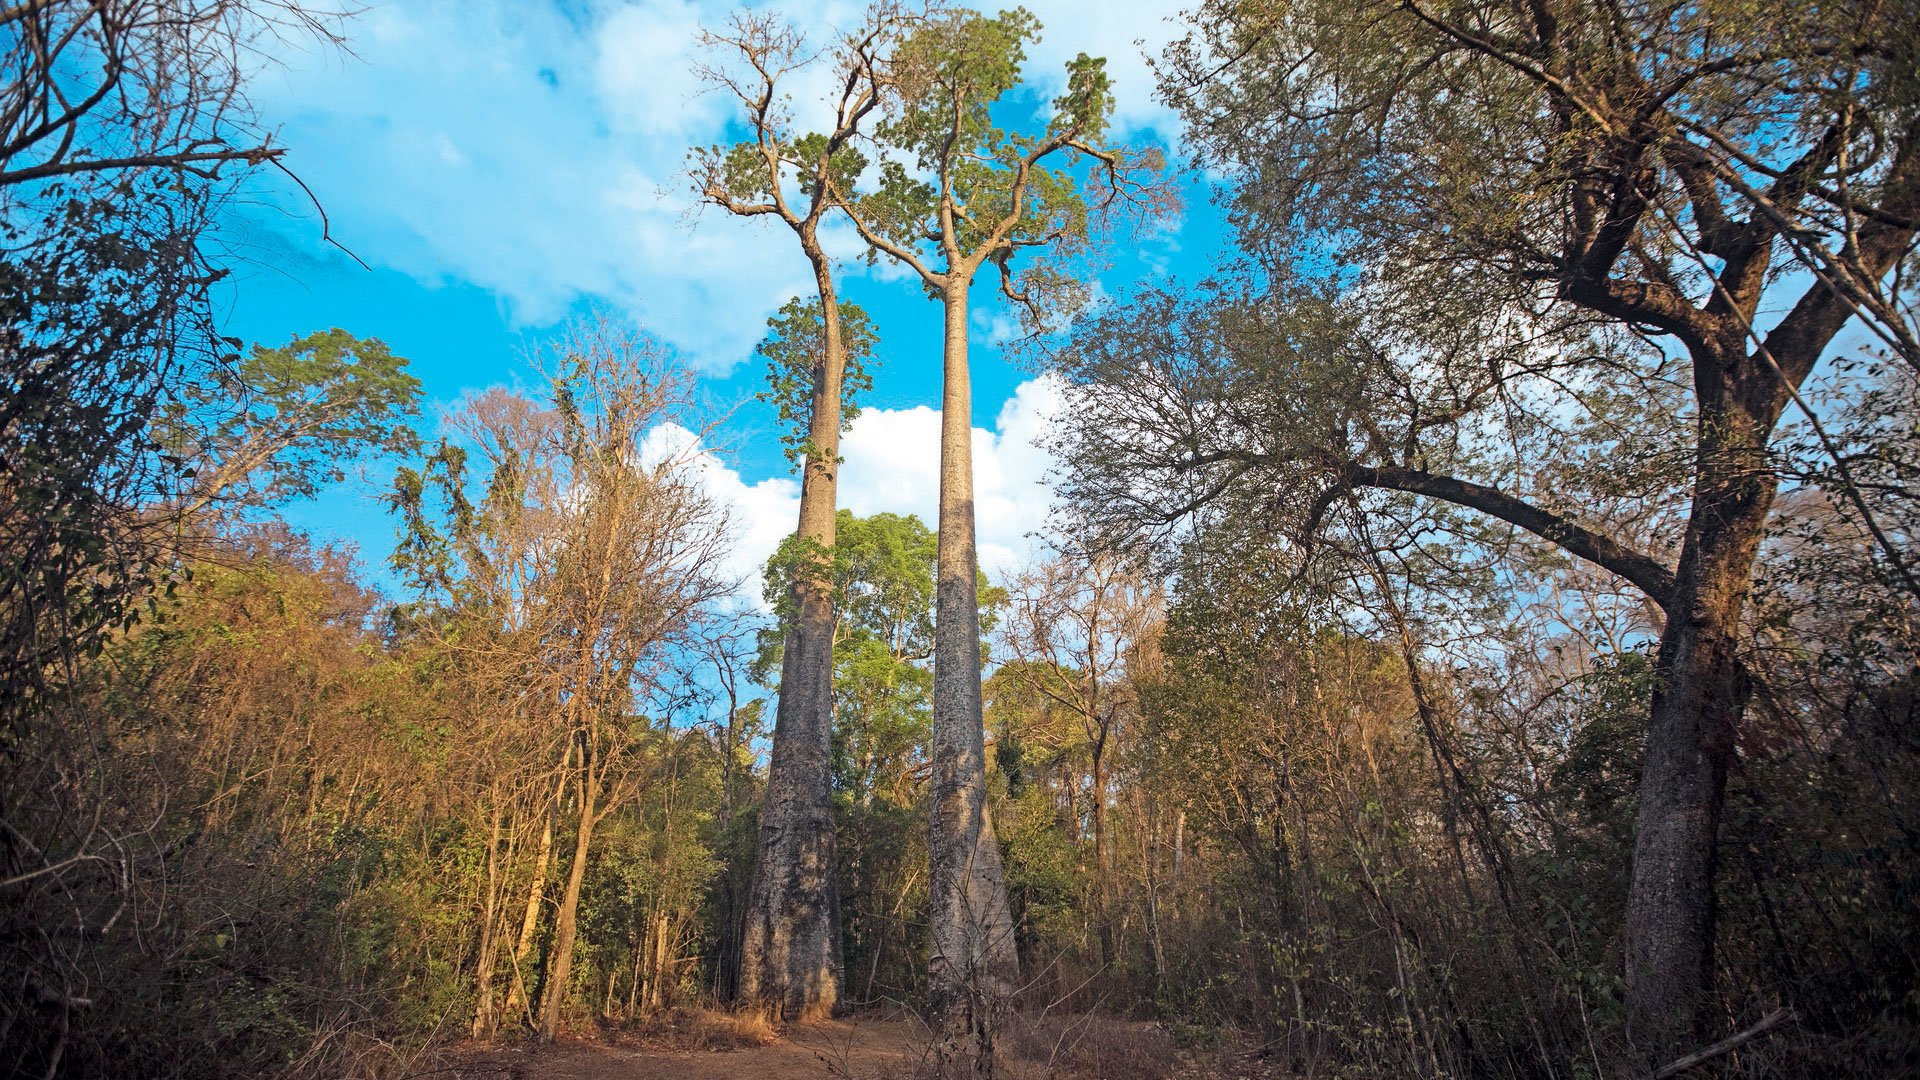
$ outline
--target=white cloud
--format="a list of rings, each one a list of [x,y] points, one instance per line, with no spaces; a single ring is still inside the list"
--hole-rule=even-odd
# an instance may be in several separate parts
[[[988,344],[995,346],[1003,345],[1021,335],[1018,321],[1004,312],[976,309],[971,313],[970,322],[974,333]]]
[[[1062,402],[1061,388],[1054,377],[1046,376],[1022,383],[1002,407],[991,431],[975,426],[972,439],[976,517],[981,564],[996,579],[1027,562],[1035,547],[1028,535],[1043,527],[1052,502],[1046,480],[1053,458],[1035,443]],[[939,411],[925,406],[902,410],[871,409],[860,413],[843,443],[842,505],[862,516],[885,511],[916,514],[931,526],[937,522]]]
[[[1041,545],[1031,536],[1043,527],[1052,502],[1045,480],[1054,459],[1036,443],[1064,399],[1058,381],[1049,375],[1022,383],[1000,410],[992,430],[973,428],[976,516],[981,564],[992,579],[1001,580],[1033,559]],[[844,439],[839,505],[862,517],[882,512],[918,515],[930,527],[937,525],[939,411],[923,406],[904,409],[863,409]],[[760,593],[759,569],[798,520],[798,482],[785,476],[750,483],[710,453],[702,452],[697,463],[709,493],[730,507],[739,540],[728,570],[747,580],[742,592],[757,603]],[[694,436],[683,430],[649,433],[650,447],[658,435],[661,454],[683,449]]]
[[[372,9],[349,25],[354,57],[323,51],[289,53],[255,80],[254,103],[280,127],[287,160],[326,205],[334,234],[368,260],[431,282],[463,279],[501,295],[512,318],[523,325],[554,322],[581,298],[598,298],[624,309],[686,351],[706,370],[722,371],[748,355],[765,315],[808,285],[811,276],[793,244],[763,228],[716,213],[696,217],[683,175],[688,147],[726,141],[732,104],[694,76],[696,30],[723,25],[736,6],[716,0],[646,0],[576,9],[516,0],[422,0]],[[1169,129],[1167,112],[1155,103],[1136,37],[1156,52],[1171,35],[1171,4],[1034,0],[1046,29],[1029,62],[1030,74],[1048,98],[1059,91],[1064,61],[1079,51],[1108,55],[1119,99],[1115,122],[1124,130]],[[828,46],[837,27],[858,19],[859,4],[792,5],[813,47]],[[832,89],[825,65],[793,86],[800,121],[819,123],[817,100]],[[310,218],[304,197],[288,189],[276,199],[293,217]],[[278,225],[317,246],[317,226],[307,219]],[[829,237],[835,253],[854,254],[859,245],[838,228]],[[853,271],[897,279],[898,267]]]
[[[1043,25],[1041,40],[1028,50],[1027,75],[1043,90],[1048,101],[1065,91],[1065,64],[1079,53],[1106,58],[1116,100],[1112,121],[1122,135],[1154,132],[1171,141],[1179,127],[1175,113],[1156,100],[1154,79],[1146,58],[1161,55],[1166,45],[1185,32],[1176,21],[1182,4],[1133,0],[1051,0],[1035,0],[1025,5],[1039,17]]]
[[[724,125],[729,102],[706,92],[691,63],[692,51],[706,14],[695,4],[665,0],[646,0],[619,8],[603,18],[594,34],[594,75],[599,99],[611,126],[617,131],[684,140],[706,136]]]

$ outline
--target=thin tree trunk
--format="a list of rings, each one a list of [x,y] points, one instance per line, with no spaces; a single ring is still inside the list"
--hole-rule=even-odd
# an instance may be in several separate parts
[[[731,857],[720,881],[720,936],[714,990],[719,1000],[732,1001],[738,996],[743,943],[740,906],[742,899],[737,870]],[[728,700],[728,722],[725,737],[720,816],[721,834],[730,840],[735,816],[737,757],[742,723],[733,681],[730,675],[726,681]]]
[[[650,1009],[657,1010],[663,1008],[668,1002],[668,984],[671,965],[671,954],[668,916],[663,909],[654,914],[653,956],[652,960],[653,974],[648,991],[648,1005]]]
[[[556,784],[553,808],[544,812],[542,832],[536,855],[534,869],[513,954],[515,980],[509,991],[506,1007],[507,1011],[530,1008],[525,988],[524,965],[532,948],[539,921],[541,904],[551,863],[553,843],[553,814],[564,798],[572,752],[570,741],[565,752]]]
[[[1095,894],[1095,915],[1102,966],[1113,964],[1115,957],[1115,943],[1112,922],[1112,906],[1110,875],[1110,858],[1106,835],[1106,823],[1104,751],[1107,734],[1103,726],[1093,741],[1090,756],[1090,779],[1092,787],[1090,811],[1094,850]]]
[[[1182,808],[1176,812],[1173,842],[1172,878],[1177,885],[1183,877],[1184,863],[1186,810]]]
[[[1142,850],[1142,864],[1145,881],[1146,913],[1152,959],[1149,987],[1155,999],[1159,999],[1165,984],[1166,958],[1160,914],[1160,894],[1162,887],[1162,876],[1160,872],[1162,813],[1157,801],[1145,803],[1141,816],[1145,823],[1145,843]]]
[[[641,1001],[640,990],[644,974],[643,966],[646,953],[644,940],[636,941],[630,939],[629,944],[631,956],[630,984],[625,1007],[625,1018],[630,1021],[635,1017]]]
[[[936,629],[931,760],[929,1003],[937,1034],[936,1063],[943,1075],[992,1076],[995,1014],[1007,1008],[1017,971],[1012,924],[998,845],[987,806],[977,583],[978,574],[971,462],[971,407],[967,349],[967,281],[954,279],[946,287],[937,572]]]
[[[594,775],[594,755],[583,752],[583,765],[581,775],[579,825],[572,862],[556,918],[554,941],[546,975],[539,1030],[542,1041],[551,1041],[556,1034],[562,1005],[568,990],[576,934],[579,899],[587,864],[592,832],[595,825],[600,782]]]
[[[741,999],[774,1005],[787,1020],[830,1014],[838,1003],[843,966],[838,899],[834,883],[835,839],[830,804],[833,603],[824,573],[834,541],[842,390],[846,353],[830,266],[822,252],[802,236],[815,269],[823,323],[823,346],[814,386],[797,535],[822,549],[820,574],[796,573],[792,595],[795,614],[786,631],[778,704],[753,875],[749,889],[738,985]]]
[[[492,1034],[496,1026],[493,980],[496,966],[499,930],[496,912],[500,894],[500,847],[504,816],[504,805],[496,783],[492,793],[493,808],[487,853],[487,866],[480,922],[480,935],[476,971],[476,1007],[471,1029],[472,1035],[477,1038]]]

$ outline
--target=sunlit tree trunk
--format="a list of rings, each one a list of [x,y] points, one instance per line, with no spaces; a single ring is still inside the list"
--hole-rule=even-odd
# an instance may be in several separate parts
[[[929,1002],[937,1026],[939,1066],[946,1072],[968,1069],[975,1075],[992,1076],[994,1013],[1007,1007],[1017,970],[1012,924],[999,849],[987,805],[981,676],[978,574],[971,460],[971,408],[967,348],[967,282],[957,279],[944,290],[945,316],[931,771]]]
[[[654,914],[652,938],[653,944],[652,962],[653,974],[650,982],[647,1002],[649,1009],[656,1010],[663,1008],[668,1004],[668,996],[672,965],[671,926],[667,912],[663,907]]]
[[[513,955],[514,981],[509,990],[506,1006],[508,1012],[530,1009],[530,999],[526,986],[526,963],[531,953],[540,921],[541,909],[552,859],[553,839],[553,815],[564,800],[573,748],[570,742],[564,754],[555,788],[553,806],[542,812],[542,830]]]
[[[774,1005],[787,1020],[830,1014],[838,1003],[843,964],[838,899],[834,883],[835,841],[830,805],[833,604],[825,569],[835,538],[836,490],[846,350],[829,262],[815,243],[809,243],[823,319],[823,346],[814,384],[797,535],[820,549],[821,572],[794,574],[793,620],[786,628],[778,704],[753,877],[749,890],[739,986],[741,998]]]
[[[556,915],[553,946],[549,956],[538,1032],[543,1041],[551,1041],[556,1035],[562,1006],[568,990],[576,936],[579,901],[587,865],[591,839],[598,812],[599,781],[595,774],[595,754],[590,750],[584,752],[581,772],[578,826],[571,865]]]
[[[476,1007],[471,1029],[473,1036],[477,1038],[491,1034],[496,1026],[493,980],[497,963],[498,926],[497,909],[501,891],[500,872],[500,847],[504,816],[504,804],[496,781],[492,794],[493,804],[480,918],[480,935],[476,968]]]

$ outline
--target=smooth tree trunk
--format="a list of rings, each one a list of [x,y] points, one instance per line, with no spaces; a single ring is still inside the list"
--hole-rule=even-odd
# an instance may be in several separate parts
[[[553,825],[550,812],[544,823],[513,955],[516,978],[509,990],[507,1009],[511,1011],[524,1006],[524,964],[531,953],[539,923],[541,901],[544,897],[549,869],[551,865],[553,838]]]
[[[666,911],[660,910],[655,913],[653,921],[653,954],[651,958],[652,974],[649,984],[647,1003],[649,1010],[657,1011],[667,1006],[672,965],[670,924]]]
[[[597,820],[597,800],[600,784],[593,771],[597,754],[584,752],[579,790],[580,798],[579,821],[572,861],[555,919],[554,940],[545,979],[539,1027],[541,1041],[551,1041],[557,1033],[561,1009],[568,990],[576,934],[580,894],[587,866],[592,832]]]
[[[949,282],[944,295],[945,312],[931,770],[929,981],[929,1007],[935,1025],[937,1066],[944,1075],[992,1076],[996,1015],[1008,1008],[1018,968],[1001,858],[988,808],[985,770],[976,541],[971,458],[971,409],[967,346],[967,282]]]
[[[843,972],[840,912],[834,878],[835,840],[830,801],[834,605],[825,571],[835,539],[836,492],[846,351],[829,264],[816,245],[809,253],[815,269],[823,323],[822,352],[813,390],[797,535],[820,548],[821,574],[796,573],[792,594],[794,618],[786,628],[777,710],[754,868],[747,901],[738,986],[740,999],[773,1007],[788,1021],[832,1014],[838,1003]]]
[[[509,988],[506,1011],[525,1010],[530,1024],[534,1021],[531,1011],[531,996],[527,989],[525,964],[531,953],[540,921],[541,909],[552,861],[554,813],[564,801],[568,778],[568,767],[572,757],[572,747],[570,742],[563,757],[556,783],[552,806],[542,811],[542,831],[512,958],[514,981]]]
[[[730,864],[721,877],[719,887],[720,937],[715,975],[715,993],[721,1001],[732,1001],[738,997],[743,945],[741,911],[744,897],[735,868]],[[722,800],[719,817],[722,835],[731,836],[735,816],[736,760],[742,725],[738,704],[729,688],[728,724],[725,736],[725,757],[722,772]]]
[[[1109,851],[1106,833],[1106,779],[1104,753],[1107,736],[1107,729],[1090,715],[1088,727],[1099,731],[1092,740],[1090,767],[1091,801],[1090,814],[1094,854],[1094,884],[1096,933],[1102,966],[1113,964],[1116,955]],[[1091,714],[1097,705],[1089,708]]]
[[[480,919],[480,934],[476,967],[476,1005],[470,1033],[477,1038],[492,1034],[496,1026],[494,979],[497,957],[499,934],[497,909],[501,895],[500,850],[505,808],[495,784]]]

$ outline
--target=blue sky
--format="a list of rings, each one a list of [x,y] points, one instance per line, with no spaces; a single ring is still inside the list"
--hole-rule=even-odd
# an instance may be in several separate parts
[[[599,310],[630,319],[674,346],[701,374],[717,409],[751,398],[763,376],[751,353],[771,312],[810,285],[805,264],[785,230],[697,209],[683,176],[689,147],[730,140],[728,102],[700,91],[694,35],[701,25],[720,25],[735,5],[661,0],[591,3],[530,0],[388,0],[347,24],[350,53],[288,47],[253,82],[252,101],[328,214],[333,235],[371,268],[322,243],[320,222],[303,193],[262,170],[235,199],[223,237],[234,273],[222,302],[229,335],[270,343],[332,325],[383,340],[414,363],[436,413],[469,390],[524,381],[528,357],[566,321]],[[842,274],[846,292],[875,315],[883,337],[875,388],[847,441],[841,504],[861,514],[889,510],[933,518],[939,311],[902,273],[849,260]],[[1013,569],[1033,552],[1026,535],[1044,524],[1046,455],[1032,444],[1057,396],[1046,382],[1001,354],[1013,321],[985,282],[977,291],[972,351],[981,550],[990,573]],[[1034,92],[1015,104],[1037,119],[1063,82],[1062,64],[1078,51],[1107,56],[1119,98],[1115,127],[1128,142],[1166,145],[1178,136],[1172,115],[1154,100],[1144,58],[1179,33],[1173,3],[1030,2],[1046,28],[1026,67]],[[736,569],[750,570],[792,526],[797,493],[762,406],[746,404],[719,435],[713,481],[732,506],[742,541]],[[1200,180],[1187,179],[1185,211],[1165,228],[1114,251],[1096,292],[1114,297],[1159,274],[1197,280],[1221,251],[1224,230]],[[392,525],[374,500],[392,470],[390,462],[288,515],[321,539],[357,543],[376,578],[391,546]],[[859,16],[854,4],[786,6],[815,43]],[[807,85],[796,85],[796,108],[805,110]]]

